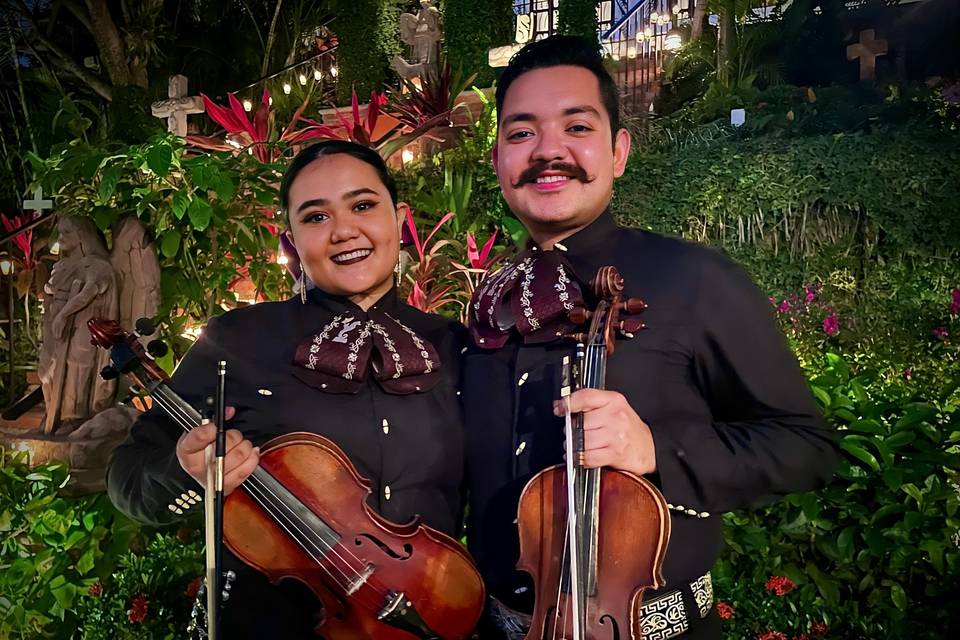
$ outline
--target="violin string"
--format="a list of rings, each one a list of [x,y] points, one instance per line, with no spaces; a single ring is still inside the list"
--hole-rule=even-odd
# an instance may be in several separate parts
[[[186,431],[191,431],[195,426],[184,408],[179,407],[176,401],[176,396],[168,399],[165,389],[159,385],[152,394],[164,410]],[[313,542],[316,551],[320,553],[322,557],[329,557],[323,550],[323,546],[327,547],[335,557],[343,561],[347,566],[358,578],[361,574],[350,566],[350,562],[339,553],[334,546],[330,546],[324,541],[321,546]],[[254,476],[247,478],[247,482],[273,496],[276,503],[282,504],[282,500],[268,488],[258,481]],[[272,512],[267,504],[257,501],[263,509],[277,520],[286,533],[295,541],[301,542],[301,539],[291,533],[289,529],[280,522],[277,514]],[[309,549],[305,549],[312,559],[332,577],[338,583],[340,582]],[[337,567],[332,561],[331,565],[343,574],[344,579],[349,580],[349,576],[341,567]],[[380,595],[385,597],[386,591],[369,584]],[[297,519],[314,535],[309,526],[293,514]],[[261,499],[269,503],[268,496],[261,493]],[[349,589],[349,585],[341,584],[345,592]],[[379,581],[370,581],[369,579],[365,582],[372,582],[379,584]],[[296,527],[299,533],[303,534],[302,530]],[[353,556],[359,563],[363,561]],[[364,582],[364,586],[369,586]],[[172,391],[168,392],[173,395]]]

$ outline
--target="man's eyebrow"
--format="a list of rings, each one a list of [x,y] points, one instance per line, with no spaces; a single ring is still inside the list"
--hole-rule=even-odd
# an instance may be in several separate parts
[[[323,207],[330,204],[329,200],[322,198],[317,198],[305,201],[297,208],[297,214],[308,208],[314,206]],[[368,194],[375,195],[379,195],[377,191],[367,187],[364,187],[346,192],[342,195],[341,199],[344,200],[350,199],[360,195]]]
[[[511,114],[503,118],[501,122],[501,126],[505,126],[517,122],[524,122],[535,121],[536,117],[532,113],[520,112],[519,113]]]
[[[600,112],[594,107],[590,105],[579,105],[564,109],[563,114],[565,116],[580,114],[584,113],[600,117]]]

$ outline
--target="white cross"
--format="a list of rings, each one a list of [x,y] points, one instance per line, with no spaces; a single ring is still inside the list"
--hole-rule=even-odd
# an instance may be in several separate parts
[[[24,211],[38,211],[42,214],[43,210],[52,209],[53,205],[52,200],[43,198],[43,192],[42,187],[38,187],[34,192],[33,200],[26,200],[22,202]]]
[[[154,116],[160,118],[167,118],[168,131],[182,137],[187,134],[187,114],[203,113],[205,110],[202,98],[195,96],[187,96],[188,78],[182,75],[174,75],[169,78],[168,89],[168,99],[152,103],[151,111]]]

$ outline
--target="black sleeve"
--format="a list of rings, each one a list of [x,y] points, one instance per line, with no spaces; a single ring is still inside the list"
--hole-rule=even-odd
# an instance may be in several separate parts
[[[196,495],[203,496],[203,488],[181,468],[175,453],[175,446],[183,431],[154,401],[153,407],[137,419],[128,438],[113,453],[107,469],[107,488],[110,499],[119,510],[138,521],[149,524],[164,524],[186,516],[188,509],[192,512],[197,506],[184,499],[183,494],[192,491]],[[168,386],[198,410],[203,407],[203,399],[213,394],[216,381],[216,361],[226,358],[219,339],[216,320],[211,320],[204,329],[196,343],[190,348],[174,373]],[[186,510],[175,501],[179,498],[188,505]],[[170,505],[183,511],[177,514]]]
[[[655,441],[659,480],[671,501],[699,511],[716,513],[757,506],[789,493],[812,490],[828,482],[837,459],[837,435],[817,409],[810,390],[772,312],[770,303],[742,270],[731,261],[718,254],[705,262],[696,299],[693,379],[709,406],[713,424],[678,424],[659,430],[651,424]]]

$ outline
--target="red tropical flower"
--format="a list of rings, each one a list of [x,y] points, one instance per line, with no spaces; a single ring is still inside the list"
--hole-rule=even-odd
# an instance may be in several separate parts
[[[818,622],[814,622],[811,626],[811,635],[814,637],[823,637],[827,635],[829,628],[824,622]]]
[[[779,597],[783,597],[795,589],[796,585],[788,578],[784,576],[771,576],[764,584],[765,588]]]
[[[806,634],[799,634],[801,635],[794,636],[790,639],[793,640],[809,640],[809,636]]]
[[[12,241],[23,255],[23,267],[28,270],[32,268],[33,264],[33,257],[32,244],[33,230],[31,229],[22,232],[15,236]],[[11,219],[4,214],[0,212],[0,219],[6,232],[11,232],[28,224],[37,217],[37,213],[25,213],[17,215]]]
[[[191,600],[195,599],[199,591],[202,581],[202,577],[196,577],[188,584],[184,592],[187,599]]]
[[[133,624],[138,624],[143,623],[147,616],[148,612],[148,600],[146,594],[141,592],[136,595],[131,603],[131,607],[128,611],[128,621]]]
[[[88,594],[93,597],[100,597],[104,591],[103,585],[99,580],[90,586],[88,590]]]
[[[757,635],[757,640],[788,640],[788,637],[784,633],[777,631],[768,630],[768,631],[758,636]]]
[[[715,606],[715,608],[719,617],[724,620],[728,620],[733,617],[735,613],[735,609],[731,605],[727,603],[722,601],[718,601]]]

